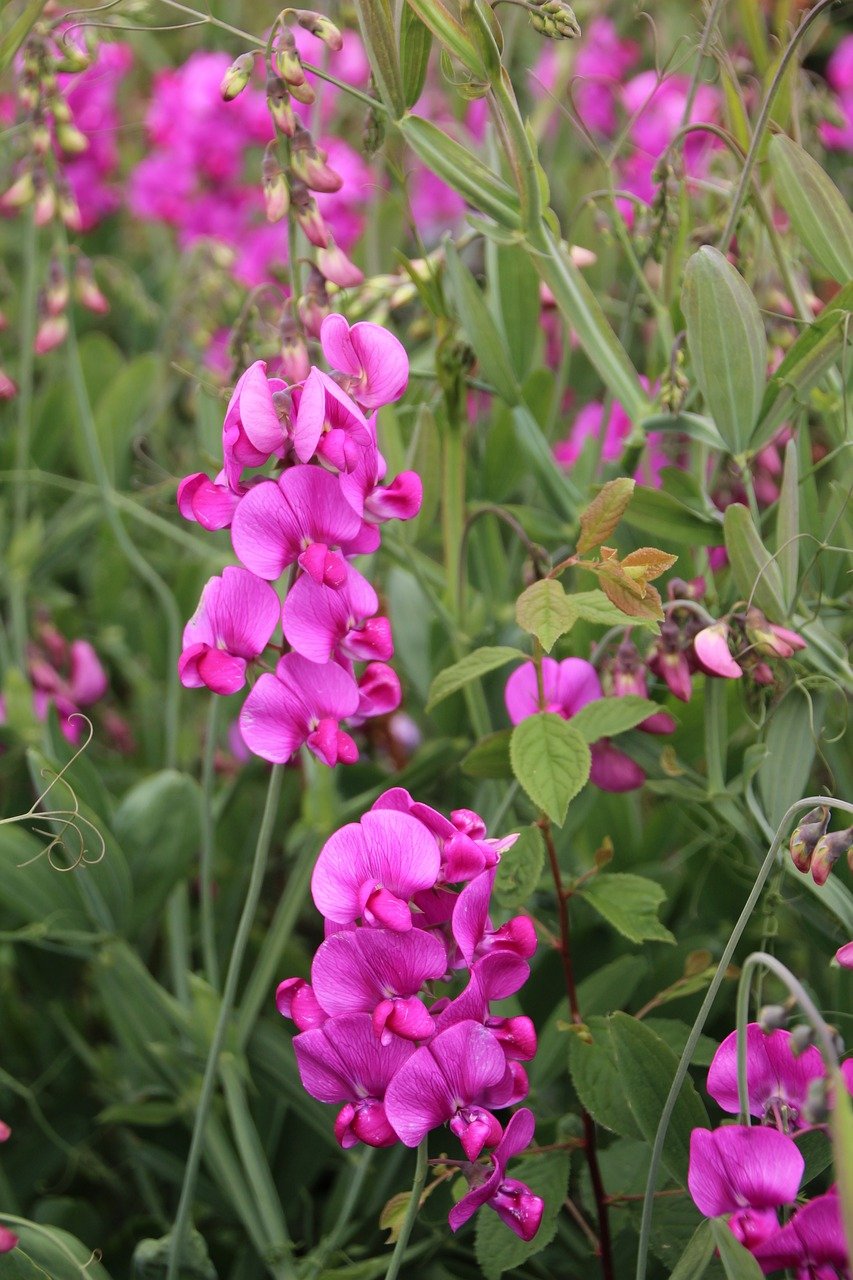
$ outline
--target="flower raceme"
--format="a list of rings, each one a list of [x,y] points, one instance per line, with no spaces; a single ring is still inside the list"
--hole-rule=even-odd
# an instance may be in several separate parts
[[[292,977],[279,984],[276,1006],[297,1025],[294,1048],[303,1086],[317,1100],[342,1104],[334,1128],[340,1145],[419,1145],[432,1130],[445,1126],[459,1139],[465,1159],[457,1161],[471,1188],[449,1216],[455,1231],[486,1203],[523,1239],[532,1239],[542,1218],[543,1202],[522,1183],[506,1176],[507,1161],[530,1144],[535,1123],[529,1110],[516,1111],[504,1128],[493,1112],[521,1103],[529,1087],[522,1063],[536,1054],[536,1032],[527,1016],[493,1016],[490,1003],[516,994],[525,981],[536,942],[532,921],[521,916],[495,928],[488,911],[497,862],[517,837],[491,840],[479,815],[468,810],[455,810],[449,817],[413,799],[405,789],[395,787],[378,798],[370,812],[334,833],[321,850],[312,879],[312,896],[326,923],[326,936],[312,961],[310,982]],[[438,994],[435,983],[460,983],[464,984],[456,996]]]
[[[400,683],[387,662],[394,653],[389,619],[380,615],[377,592],[350,562],[353,556],[372,552],[380,545],[380,524],[389,518],[410,519],[421,506],[421,483],[415,472],[404,473],[385,487],[385,464],[377,445],[375,410],[406,392],[409,362],[399,341],[380,326],[364,322],[350,328],[342,316],[328,316],[321,329],[322,350],[333,367],[340,367],[336,380],[314,366],[299,384],[268,376],[264,362],[256,361],[241,376],[229,401],[222,432],[223,467],[214,479],[197,472],[180,483],[177,499],[181,514],[210,530],[230,527],[234,550],[241,563],[208,581],[195,614],[185,629],[179,667],[182,683],[227,696],[252,683],[240,716],[240,730],[248,748],[268,761],[284,763],[304,744],[329,766],[358,759],[356,743],[340,725],[394,712],[400,702]],[[265,669],[252,684],[253,672],[272,643],[279,654],[273,671]],[[283,604],[274,584],[287,571],[289,576]],[[273,638],[280,624],[285,644],[276,646]],[[354,663],[367,664],[359,676]],[[277,474],[262,473],[272,463]]]

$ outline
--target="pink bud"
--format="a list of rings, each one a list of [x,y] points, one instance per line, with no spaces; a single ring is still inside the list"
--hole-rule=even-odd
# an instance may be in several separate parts
[[[742,670],[730,653],[728,642],[729,629],[726,622],[721,621],[700,631],[694,638],[694,652],[702,668],[707,674],[724,678],[739,678],[742,674]]]
[[[250,53],[243,53],[228,68],[222,81],[220,89],[222,97],[226,102],[233,100],[243,91],[248,84],[254,70],[254,56]]]
[[[10,1252],[15,1249],[19,1242],[19,1238],[16,1234],[6,1227],[0,1226],[0,1253],[5,1253]]]
[[[853,969],[853,940],[839,948],[835,957],[841,967]]]
[[[18,393],[18,388],[14,380],[10,377],[0,367],[0,400],[12,400]]]
[[[34,353],[41,355],[47,353],[64,342],[68,332],[68,319],[66,315],[51,316],[47,315],[38,327],[34,342]]]
[[[362,283],[364,279],[362,271],[350,261],[344,252],[332,241],[327,248],[320,249],[317,256],[317,264],[320,271],[325,278],[342,288],[354,287]]]

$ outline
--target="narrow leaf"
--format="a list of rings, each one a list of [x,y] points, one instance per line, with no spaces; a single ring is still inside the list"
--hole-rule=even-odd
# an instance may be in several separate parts
[[[430,686],[426,710],[430,711],[440,702],[463,687],[471,681],[503,666],[515,659],[526,659],[527,655],[520,650],[506,646],[492,646],[477,649],[437,675]]]
[[[514,728],[510,742],[510,758],[514,775],[535,805],[541,809],[559,826],[564,822],[569,803],[587,782],[591,765],[590,748],[574,727],[555,713],[537,713],[524,720]]]
[[[580,515],[581,534],[577,546],[578,553],[583,553],[604,543],[616,529],[630,502],[634,491],[635,483],[633,479],[622,477],[605,484],[590,504]]]
[[[396,123],[404,139],[423,163],[474,208],[490,216],[503,227],[517,229],[521,223],[518,198],[508,185],[473,153],[429,121],[413,115],[408,115]]]
[[[497,298],[502,328],[515,375],[522,383],[533,370],[541,331],[539,320],[540,313],[539,282],[536,271],[528,257],[515,245],[494,247],[490,256],[494,268],[489,277]]]
[[[403,4],[400,22],[400,65],[405,105],[407,109],[411,109],[419,99],[424,87],[428,67],[432,36],[429,29],[410,4]]]
[[[624,695],[597,699],[585,705],[572,718],[572,724],[588,743],[593,743],[604,737],[610,737],[630,730],[661,709],[657,703],[636,695]]]
[[[682,304],[687,330],[687,340],[695,375],[708,409],[722,438],[732,454],[741,454],[748,443],[760,409],[765,382],[767,346],[763,323],[755,297],[740,274],[718,250],[705,245],[689,259],[685,270]]]
[[[776,529],[776,560],[782,580],[782,594],[786,607],[789,611],[796,594],[799,575],[800,520],[799,507],[799,471],[796,440],[791,439],[786,443],[783,477],[777,510]]]
[[[733,503],[724,512],[724,532],[726,549],[738,590],[745,600],[752,600],[773,621],[780,622],[785,619],[782,578],[779,568],[763,544],[748,509],[743,504]]]
[[[842,285],[853,279],[853,216],[844,197],[821,166],[801,147],[786,135],[778,134],[771,141],[769,147],[770,170],[779,199],[790,218],[794,230],[805,247],[829,276]]]
[[[465,28],[451,8],[441,0],[407,0],[407,4],[428,28],[445,49],[460,61],[471,71],[482,71],[481,61]]]
[[[393,16],[390,0],[361,0],[356,9],[362,41],[369,60],[375,83],[383,101],[398,119],[404,114],[406,107],[394,31]]]
[[[578,617],[571,598],[567,596],[561,584],[556,579],[544,579],[534,583],[523,592],[516,604],[516,620],[522,629],[538,638],[546,652],[550,652],[556,640],[569,631]]]
[[[658,919],[658,911],[667,896],[662,887],[653,881],[636,875],[620,873],[603,873],[589,880],[583,887],[583,896],[608,923],[626,938],[635,943],[651,940],[674,943],[676,938]]]
[[[830,1122],[830,1129],[833,1151],[833,1160],[839,1196],[839,1205],[849,1257],[853,1258],[853,1104],[845,1082],[840,1073],[834,1073],[833,1084],[833,1106]]]
[[[476,355],[483,375],[495,388],[499,395],[510,405],[517,405],[521,398],[521,389],[513,374],[508,349],[488,306],[483,293],[471,273],[462,261],[451,241],[445,243],[445,254],[451,294],[466,337]]]
[[[734,1236],[726,1221],[714,1218],[711,1222],[711,1233],[718,1250],[727,1280],[762,1280],[763,1273],[755,1258]]]

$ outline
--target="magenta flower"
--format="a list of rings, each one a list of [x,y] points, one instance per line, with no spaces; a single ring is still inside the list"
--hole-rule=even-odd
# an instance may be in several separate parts
[[[279,378],[266,378],[266,363],[259,359],[246,369],[235,386],[225,415],[222,437],[225,476],[232,490],[238,490],[244,468],[263,466],[273,455],[284,457],[287,434],[273,402],[274,393],[284,390],[287,385]]]
[[[305,1031],[323,1025],[328,1019],[328,1014],[320,1005],[312,986],[302,978],[295,977],[279,982],[276,992],[276,1008],[281,1015],[290,1019],[295,1023],[299,1031]]]
[[[508,1067],[501,1047],[488,1030],[479,1023],[466,1021],[450,1027],[414,1053],[402,1066],[388,1086],[385,1102],[388,1119],[403,1143],[410,1147],[416,1147],[429,1131],[448,1122],[452,1131],[460,1140],[469,1160],[475,1160],[485,1146],[496,1147],[502,1135],[501,1126],[488,1108],[506,1106],[512,1093],[512,1083],[507,1087]]]
[[[255,660],[265,649],[279,621],[280,606],[277,594],[269,584],[248,571],[238,567],[226,567],[221,577],[213,576],[206,585],[195,613],[185,627],[179,669],[182,683],[187,687],[207,687],[214,692],[225,695],[237,692],[245,683],[247,664]]]
[[[368,664],[358,680],[359,702],[354,722],[359,723],[365,719],[389,714],[398,708],[402,699],[402,692],[399,679],[394,670],[385,663],[376,661]]]
[[[853,968],[853,940],[839,948],[836,953],[835,957],[841,967],[848,968]]]
[[[350,327],[342,314],[331,314],[325,317],[321,326],[320,339],[324,355],[331,366],[346,376],[345,389],[365,410],[371,410],[398,400],[405,392],[408,382],[409,363],[405,349],[396,337],[382,326],[367,322],[362,322]]]
[[[526,1185],[513,1179],[506,1179],[505,1172],[508,1161],[528,1147],[533,1137],[535,1122],[531,1111],[525,1108],[512,1114],[498,1146],[488,1156],[491,1165],[470,1165],[465,1171],[470,1183],[470,1191],[451,1209],[448,1222],[454,1232],[467,1222],[480,1207],[487,1205],[495,1210],[507,1226],[524,1240],[529,1241],[534,1237],[539,1227],[544,1209],[544,1202],[532,1193]]]
[[[472,879],[498,862],[501,853],[512,846],[518,838],[517,833],[499,840],[487,839],[485,825],[479,816],[468,810],[453,811],[450,820],[433,808],[420,802],[415,802],[406,789],[397,787],[384,792],[374,803],[373,809],[389,809],[409,813],[424,825],[436,839],[441,855],[442,863],[439,882],[450,884]]]
[[[15,1249],[19,1242],[19,1237],[10,1229],[0,1225],[0,1254],[10,1252]]]
[[[338,471],[349,472],[355,469],[363,454],[373,443],[373,434],[370,425],[359,408],[341,388],[326,374],[314,367],[300,389],[295,389],[293,433],[294,450],[300,462],[306,463],[317,454]]]
[[[418,474],[410,471],[401,473],[388,485],[381,484],[386,472],[386,464],[373,439],[370,445],[362,453],[353,470],[340,476],[341,491],[346,499],[357,513],[370,523],[380,523],[392,518],[407,520],[413,518],[420,510],[423,494],[422,483]]]
[[[296,1036],[293,1043],[302,1085],[311,1096],[325,1103],[345,1103],[335,1122],[335,1135],[341,1146],[347,1149],[359,1141],[379,1147],[394,1145],[398,1136],[389,1122],[384,1103],[387,1089],[416,1050],[410,1041],[394,1037],[382,1045],[374,1032],[370,1016],[365,1013],[355,1013],[336,1018]]]
[[[824,1077],[825,1069],[820,1051],[812,1045],[796,1056],[792,1050],[790,1032],[781,1029],[765,1034],[756,1022],[747,1025],[747,1083],[750,1114],[759,1118],[780,1119],[795,1130],[801,1126],[800,1116],[811,1081]],[[708,1073],[707,1090],[723,1110],[736,1115],[739,1110],[737,1079],[737,1032],[733,1031],[720,1045],[715,1054]]]
[[[311,975],[314,992],[322,1009],[332,1017],[355,1012],[370,1013],[375,1033],[387,1044],[392,1033],[409,1040],[425,1040],[433,1034],[434,1024],[419,996],[425,982],[442,978],[447,970],[447,950],[436,937],[418,928],[402,933],[370,928],[357,928],[333,934],[322,943],[313,961]]]
[[[604,696],[597,672],[592,664],[581,658],[570,657],[560,662],[545,656],[541,662],[545,705],[540,708],[535,665],[531,662],[525,663],[512,672],[505,687],[505,703],[510,720],[515,725],[531,715],[544,711],[558,714],[568,720],[587,704]],[[645,775],[638,765],[626,755],[610,744],[609,740],[603,739],[592,745],[592,764],[591,781],[602,789],[610,791],[626,791],[642,785]]]
[[[692,694],[691,670],[689,661],[682,645],[681,629],[678,624],[668,619],[661,624],[660,635],[647,658],[649,669],[665,682],[671,693],[684,702],[688,702]]]
[[[296,562],[318,583],[339,587],[346,579],[346,565],[342,556],[366,549],[360,536],[364,527],[356,514],[342,499],[336,478],[318,467],[297,467],[284,472],[277,482],[269,481],[257,485],[243,497],[234,515],[232,526],[232,540],[235,552],[245,567],[262,578],[274,581],[288,565]]]
[[[390,622],[384,617],[375,617],[379,605],[376,593],[368,581],[352,567],[347,564],[345,583],[337,590],[317,583],[307,575],[300,576],[288,593],[283,609],[283,627],[285,638],[295,651],[315,662],[327,662],[333,654],[359,661],[390,658],[394,653]]]
[[[509,951],[525,959],[533,955],[537,944],[535,929],[529,917],[517,916],[495,930],[489,918],[489,906],[495,875],[494,869],[485,871],[469,883],[458,896],[453,910],[452,923],[453,936],[466,963],[470,966],[474,959],[493,950]]]
[[[688,1188],[697,1207],[707,1218],[736,1213],[744,1209],[764,1210],[791,1203],[795,1200],[804,1169],[804,1160],[793,1139],[775,1129],[752,1126],[730,1125],[716,1130],[694,1129],[691,1134],[688,1179]]]
[[[352,677],[336,664],[315,664],[297,654],[289,653],[280,658],[274,674],[264,673],[252,688],[241,710],[239,721],[241,733],[246,744],[255,755],[274,763],[286,763],[303,743],[329,767],[337,763],[353,763],[359,756],[354,742],[340,727],[340,721],[356,712],[359,699],[358,689]]]
[[[435,885],[439,869],[439,853],[435,842],[421,824],[407,814],[384,810],[367,812],[358,823],[348,824],[333,834],[320,852],[311,881],[313,899],[319,911],[328,919],[342,925],[350,925],[360,918],[370,925],[382,925],[396,932],[408,932],[413,924],[409,903],[414,895]]]
[[[240,494],[231,489],[224,481],[225,475],[223,470],[213,481],[204,473],[194,473],[186,477],[180,482],[177,492],[177,505],[182,516],[187,520],[196,522],[209,531],[230,527],[234,513],[240,501]]]
[[[738,678],[742,676],[742,670],[731,654],[728,643],[729,627],[725,621],[720,621],[698,632],[693,641],[694,652],[702,670],[710,675],[726,678]]]
[[[796,1267],[797,1280],[834,1280],[838,1277],[850,1277],[850,1265],[840,1213],[837,1190],[833,1188],[826,1194],[818,1196],[798,1209],[787,1224],[755,1247],[752,1252],[765,1272]]]

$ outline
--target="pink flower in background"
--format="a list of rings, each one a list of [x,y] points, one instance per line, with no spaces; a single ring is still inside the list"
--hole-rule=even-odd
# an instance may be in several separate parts
[[[825,146],[831,149],[846,151],[853,151],[853,34],[843,37],[830,57],[827,67],[827,78],[837,97],[835,104],[842,118],[843,124],[824,122],[820,127],[820,134]]]
[[[10,1252],[15,1249],[19,1242],[19,1237],[10,1229],[0,1225],[0,1254]]]
[[[247,664],[258,658],[269,642],[280,619],[280,604],[277,594],[268,583],[242,568],[226,567],[221,577],[212,577],[205,587],[197,610],[185,628],[179,667],[182,683],[187,687],[207,687],[219,694],[232,694],[245,685]]]
[[[728,642],[729,626],[724,620],[702,629],[693,639],[694,652],[702,670],[707,674],[723,678],[740,678],[743,672],[731,653]]]
[[[848,968],[853,968],[853,940],[839,948],[835,957],[841,967]]]
[[[35,640],[28,646],[28,673],[33,692],[33,708],[38,720],[45,720],[51,706],[55,708],[63,737],[76,746],[84,733],[84,725],[79,713],[101,700],[109,689],[107,675],[91,642],[80,639],[69,642],[51,624],[43,623],[37,631]],[[0,723],[5,715],[5,710],[0,709]]]
[[[554,457],[558,464],[568,470],[579,460],[587,441],[602,439],[600,458],[603,463],[615,462],[620,458],[626,441],[632,429],[631,419],[621,404],[613,401],[606,417],[604,403],[595,401],[584,405],[576,414],[569,434],[553,446]],[[673,460],[663,447],[663,433],[653,432],[647,434],[643,460],[634,475],[638,482],[657,487],[660,483],[660,473],[663,467],[673,464]],[[640,379],[648,392],[647,379]]]
[[[506,1166],[509,1160],[529,1146],[534,1134],[535,1122],[531,1111],[523,1108],[513,1114],[498,1145],[488,1156],[489,1164],[484,1166],[471,1165],[466,1171],[471,1188],[452,1209],[449,1218],[451,1229],[455,1232],[468,1221],[480,1207],[487,1205],[496,1211],[503,1221],[522,1239],[528,1241],[534,1237],[539,1227],[544,1209],[544,1201],[533,1194],[526,1185],[516,1180],[506,1178]]]
[[[358,751],[351,737],[340,728],[340,722],[356,712],[359,700],[358,689],[352,677],[335,663],[322,665],[313,663],[297,654],[288,653],[279,660],[275,672],[261,675],[247,697],[239,717],[240,730],[246,745],[257,755],[273,763],[286,763],[303,744],[328,765],[354,762],[358,757]]]
[[[120,121],[117,105],[119,88],[131,65],[133,57],[130,45],[100,43],[89,67],[79,73],[60,73],[57,78],[71,112],[74,124],[84,136],[88,144],[84,151],[62,156],[62,168],[78,206],[80,230],[87,232],[120,206],[121,190],[118,184]]]

